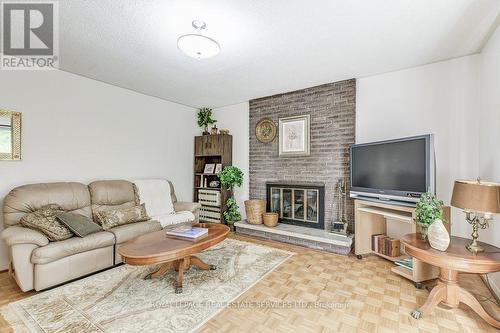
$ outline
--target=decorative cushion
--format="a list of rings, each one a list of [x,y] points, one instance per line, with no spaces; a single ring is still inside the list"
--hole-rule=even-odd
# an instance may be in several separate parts
[[[105,231],[116,226],[121,225],[137,222],[146,221],[150,219],[146,212],[145,206],[146,205],[142,204],[140,205],[128,208],[117,209],[113,209],[102,211],[96,213],[97,219]]]
[[[39,209],[22,217],[20,224],[26,227],[42,232],[51,241],[59,241],[67,239],[73,236],[73,233],[56,219],[56,215],[65,211],[58,204],[49,204],[44,206]]]
[[[64,225],[71,231],[76,235],[80,237],[84,237],[90,234],[98,232],[103,230],[101,226],[95,223],[90,219],[82,215],[72,213],[64,212],[56,215],[57,220]]]

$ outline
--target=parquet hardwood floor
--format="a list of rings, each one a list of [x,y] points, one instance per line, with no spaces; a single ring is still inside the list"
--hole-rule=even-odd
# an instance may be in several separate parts
[[[410,317],[411,310],[423,304],[428,294],[427,290],[417,290],[412,283],[390,272],[391,262],[375,256],[370,256],[359,261],[353,256],[342,256],[272,241],[268,241],[232,234],[231,238],[272,246],[297,253],[240,296],[234,303],[224,309],[198,329],[198,333],[219,332],[319,332],[410,332],[414,333],[435,332],[497,332],[463,304],[457,309],[448,309],[440,305],[434,313],[419,320]],[[500,309],[479,276],[468,274],[461,274],[459,283],[476,296],[489,313],[500,319]],[[34,293],[22,293],[9,275],[4,271],[0,276],[0,306],[31,295]],[[0,333],[12,332],[7,324],[0,316]]]

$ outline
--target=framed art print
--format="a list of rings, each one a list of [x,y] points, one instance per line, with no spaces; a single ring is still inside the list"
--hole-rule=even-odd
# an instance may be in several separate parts
[[[222,164],[218,163],[215,165],[215,174],[217,174],[221,172],[222,170]]]
[[[279,118],[279,156],[283,157],[306,156],[310,156],[310,115],[301,115],[303,116],[298,116],[283,118]]]
[[[206,165],[205,163],[204,169],[204,173],[207,174],[213,174],[215,169],[215,164],[207,163]]]

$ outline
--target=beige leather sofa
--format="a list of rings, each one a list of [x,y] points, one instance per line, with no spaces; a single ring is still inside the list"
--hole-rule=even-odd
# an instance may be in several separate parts
[[[140,235],[161,230],[160,223],[152,220],[120,226],[83,237],[73,237],[63,241],[51,242],[40,232],[20,226],[19,221],[25,215],[51,203],[58,204],[67,211],[81,214],[92,219],[94,213],[102,210],[135,206],[137,200],[132,182],[124,180],[102,180],[87,185],[75,182],[30,184],[15,188],[5,197],[3,211],[5,229],[1,234],[10,249],[11,271],[20,288],[24,291],[45,289],[112,266],[122,262],[116,250],[123,243]],[[171,182],[171,194],[175,211],[192,211],[197,221],[199,214],[199,203],[178,202]]]

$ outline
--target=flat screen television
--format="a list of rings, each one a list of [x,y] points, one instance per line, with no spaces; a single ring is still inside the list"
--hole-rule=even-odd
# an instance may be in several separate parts
[[[433,134],[370,143],[350,145],[350,197],[364,197],[381,200],[392,200],[410,203],[417,202],[422,194],[429,190],[435,192],[435,176]]]

